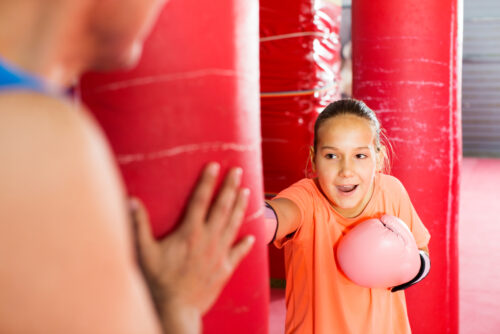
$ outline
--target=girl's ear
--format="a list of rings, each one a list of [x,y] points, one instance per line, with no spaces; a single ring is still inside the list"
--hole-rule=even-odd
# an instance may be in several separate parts
[[[385,158],[387,153],[386,148],[384,145],[381,145],[377,153],[376,164],[376,171],[379,172],[383,172],[384,170]]]
[[[313,146],[310,146],[309,153],[309,158],[311,163],[311,167],[313,172],[316,172],[315,159],[315,152]]]

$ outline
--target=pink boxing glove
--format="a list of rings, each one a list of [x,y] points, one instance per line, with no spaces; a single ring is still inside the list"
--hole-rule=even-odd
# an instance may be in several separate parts
[[[385,288],[394,287],[411,281],[419,272],[421,265],[420,255],[414,237],[406,224],[398,218],[390,215],[385,215],[378,219],[369,219],[357,225],[340,240],[337,251],[337,259],[341,269],[350,280],[361,286],[372,288]]]

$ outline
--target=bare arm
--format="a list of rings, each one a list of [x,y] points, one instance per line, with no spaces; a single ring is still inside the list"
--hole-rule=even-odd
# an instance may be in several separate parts
[[[278,217],[278,229],[276,232],[276,240],[280,240],[289,234],[295,232],[299,228],[300,224],[300,213],[299,209],[295,203],[285,198],[279,198],[266,202],[272,206]]]
[[[65,104],[46,97],[23,93],[0,96],[0,152],[2,159],[0,167],[0,287],[0,333],[160,333],[160,327],[143,281],[134,259],[124,194],[106,146],[99,132],[85,114]]]

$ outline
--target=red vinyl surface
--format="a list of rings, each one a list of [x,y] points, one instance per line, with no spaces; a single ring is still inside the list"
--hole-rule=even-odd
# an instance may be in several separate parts
[[[258,2],[243,0],[224,0],[212,2],[202,2],[194,0],[172,0],[167,5],[146,45],[141,63],[132,71],[101,75],[88,73],[81,81],[80,96],[93,112],[109,138],[129,192],[143,200],[149,210],[155,236],[160,237],[169,232],[179,220],[188,197],[203,166],[210,161],[220,161],[223,174],[232,166],[242,166],[244,170],[242,185],[252,190],[250,201],[240,234],[253,234],[258,238],[249,256],[245,258],[223,291],[215,306],[204,318],[204,333],[268,333],[269,288],[267,250],[263,233],[263,192],[259,105],[259,71]]]
[[[330,102],[340,97],[339,85],[340,77],[340,41],[339,34],[341,6],[332,1],[324,0],[307,1],[303,0],[284,2],[272,0],[260,0],[260,45],[262,144],[264,168],[264,187],[268,198],[306,176],[306,166],[309,153],[309,147],[312,143],[314,123],[319,112]],[[271,246],[269,250],[270,254],[270,270],[272,278],[285,279],[283,253]]]
[[[430,246],[432,269],[428,277],[416,287],[407,290],[407,301],[411,325],[414,333],[458,333],[458,274],[457,239],[460,159],[461,155],[460,108],[461,62],[458,1],[410,0],[406,1],[390,0],[383,2],[360,0],[353,2],[352,12],[353,72],[353,93],[355,97],[363,100],[378,113],[392,143],[395,151],[393,172],[404,184],[420,217],[432,235]]]

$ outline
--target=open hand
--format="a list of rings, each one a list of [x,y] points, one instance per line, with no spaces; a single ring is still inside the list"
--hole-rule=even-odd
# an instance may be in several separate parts
[[[213,204],[210,206],[219,170],[219,164],[211,163],[205,168],[189,202],[184,219],[176,230],[161,240],[155,240],[152,234],[146,209],[138,199],[132,199],[131,203],[136,230],[136,239],[140,264],[161,317],[168,312],[182,310],[201,315],[210,309],[224,286],[241,260],[249,251],[254,241],[254,236],[247,236],[233,246],[233,243],[243,219],[247,204],[249,189],[240,189],[241,169],[235,168],[229,171]]]

